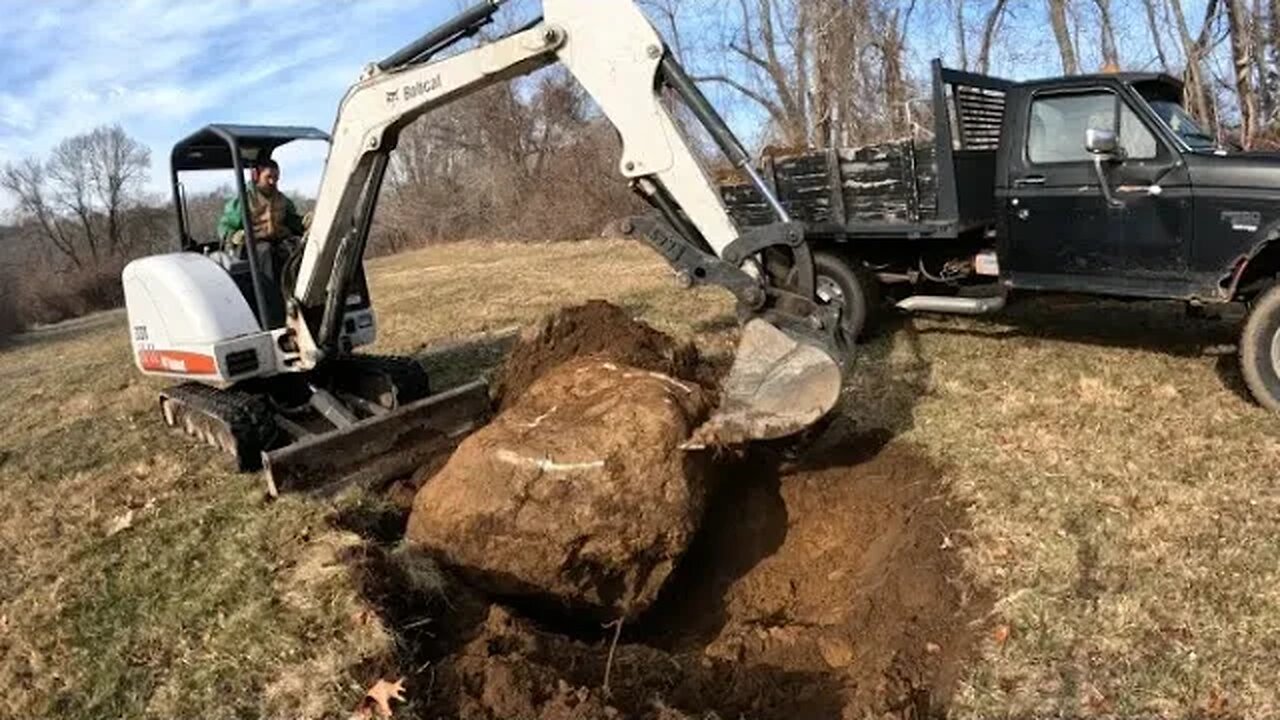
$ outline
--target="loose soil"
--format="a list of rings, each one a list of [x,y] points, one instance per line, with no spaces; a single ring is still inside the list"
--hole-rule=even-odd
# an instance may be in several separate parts
[[[504,409],[513,404],[534,382],[556,366],[573,359],[591,357],[668,375],[685,381],[696,382],[708,387],[715,386],[715,372],[703,362],[695,345],[679,341],[635,319],[623,309],[605,301],[591,301],[549,316],[522,333],[494,382],[495,394]]]
[[[406,592],[397,579],[404,574],[376,567],[363,572],[368,596],[400,641],[394,671],[408,676],[409,716],[477,718],[702,718],[712,713],[721,718],[863,717],[869,715],[911,718],[943,716],[959,675],[975,651],[991,604],[964,578],[957,546],[967,534],[966,514],[951,500],[939,470],[913,446],[865,436],[836,440],[828,433],[821,450],[792,463],[778,449],[761,447],[717,465],[715,488],[697,536],[651,609],[632,624],[604,626],[585,615],[548,614],[545,608],[498,600],[455,580],[443,601]],[[602,322],[549,323],[573,348],[587,352],[621,352],[630,362],[690,378],[703,370],[678,364],[667,343],[638,329],[614,307],[570,311]],[[507,394],[527,386],[525,375],[575,356],[553,342],[521,346],[508,364]],[[364,561],[379,563],[377,552]]]

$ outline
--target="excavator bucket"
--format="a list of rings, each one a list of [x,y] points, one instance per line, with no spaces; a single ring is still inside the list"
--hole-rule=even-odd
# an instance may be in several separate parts
[[[838,401],[842,385],[842,372],[839,365],[828,352],[813,344],[798,341],[766,321],[754,318],[745,325],[733,365],[721,388],[722,396],[720,406],[708,421],[698,428],[685,446],[691,449],[739,444],[754,440],[767,440],[787,437],[804,431],[829,413]]]

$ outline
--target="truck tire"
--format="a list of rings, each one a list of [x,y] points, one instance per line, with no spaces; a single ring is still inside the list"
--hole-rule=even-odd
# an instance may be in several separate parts
[[[839,255],[827,252],[815,252],[814,257],[816,292],[821,302],[842,304],[841,321],[841,333],[845,341],[851,345],[869,336],[873,327],[879,300],[879,285],[874,276],[859,264]]]
[[[1280,283],[1263,292],[1253,303],[1241,336],[1239,352],[1242,372],[1247,385],[1255,398],[1262,406],[1274,412],[1280,412]]]

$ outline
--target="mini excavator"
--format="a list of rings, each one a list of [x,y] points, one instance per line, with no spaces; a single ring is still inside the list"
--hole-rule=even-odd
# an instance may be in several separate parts
[[[623,229],[661,254],[685,284],[718,284],[735,296],[743,333],[717,410],[689,441],[696,448],[795,436],[824,418],[839,401],[848,354],[837,330],[839,309],[816,298],[813,260],[802,224],[795,222],[752,166],[750,157],[632,0],[543,0],[543,17],[505,36],[444,57],[443,52],[490,24],[506,0],[486,0],[365,70],[342,100],[331,135],[312,128],[210,125],[176,144],[170,160],[180,239],[179,251],[135,260],[122,275],[136,364],[142,373],[181,380],[160,394],[164,422],[228,451],[241,471],[264,470],[272,494],[340,479],[373,481],[413,471],[425,458],[474,429],[489,410],[488,388],[483,380],[435,393],[423,367],[412,359],[357,353],[376,339],[376,324],[364,272],[363,257],[382,181],[402,129],[421,116],[489,86],[559,63],[586,89],[623,141],[619,171],[653,211],[623,223]],[[248,213],[244,171],[297,139],[328,142],[328,153],[312,220],[292,262],[275,278],[260,268],[250,218],[240,246],[194,238],[179,174],[191,170],[233,170],[242,208]],[[768,202],[778,219],[771,224],[739,231],[669,108],[678,101]]]

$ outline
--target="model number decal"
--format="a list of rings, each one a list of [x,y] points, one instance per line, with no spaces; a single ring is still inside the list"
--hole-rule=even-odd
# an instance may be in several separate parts
[[[1252,232],[1256,232],[1261,224],[1261,213],[1248,211],[1225,211],[1221,213],[1221,218],[1224,222],[1229,223],[1233,231]]]

